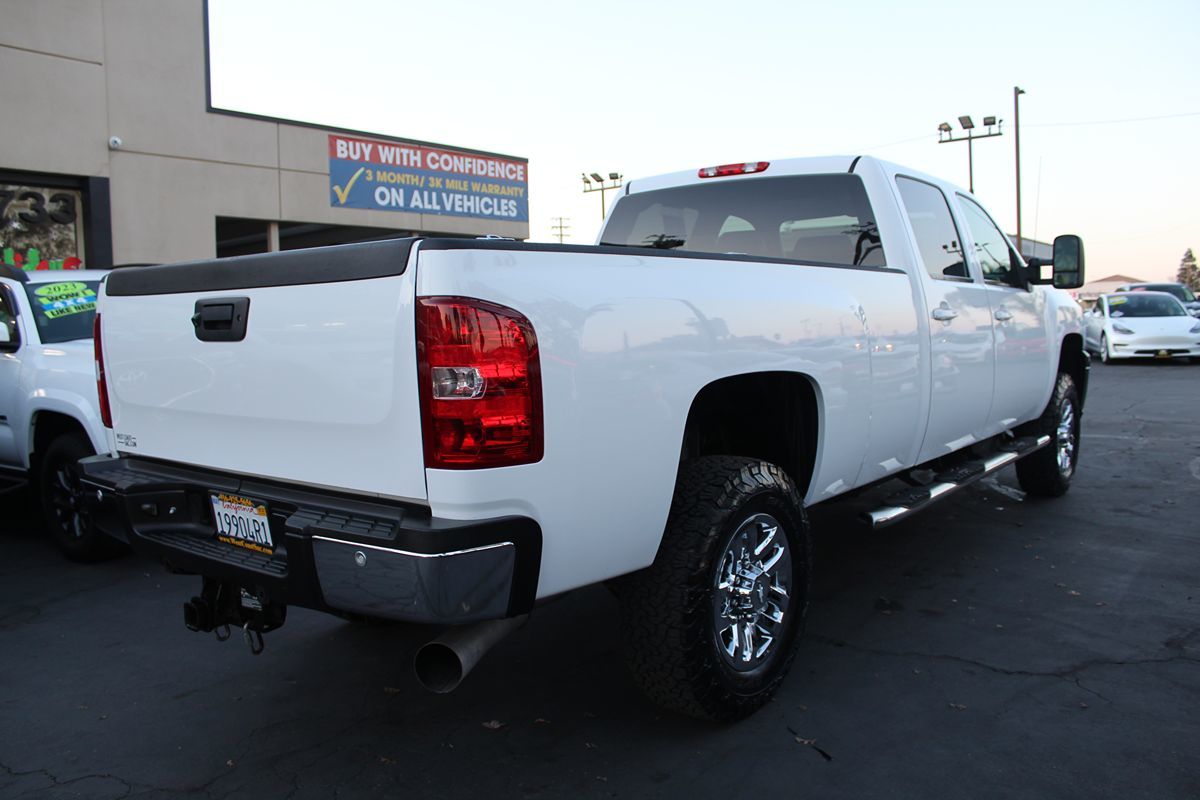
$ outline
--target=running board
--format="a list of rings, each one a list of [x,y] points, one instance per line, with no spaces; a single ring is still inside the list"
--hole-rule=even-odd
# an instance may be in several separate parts
[[[24,488],[30,484],[24,471],[10,470],[0,467],[0,495],[8,494]]]
[[[936,475],[933,483],[927,486],[906,490],[888,497],[883,507],[863,514],[862,518],[874,529],[879,529],[895,523],[966,486],[1048,445],[1052,441],[1050,436],[1044,435],[1036,438],[1026,437],[1015,439],[1008,443],[996,454],[986,459],[966,463]]]

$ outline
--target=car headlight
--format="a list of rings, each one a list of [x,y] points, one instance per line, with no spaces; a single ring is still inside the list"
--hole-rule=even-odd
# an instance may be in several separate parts
[[[1132,334],[1135,332],[1129,328],[1118,323],[1113,323],[1112,327],[1114,331],[1119,333],[1126,334]]]
[[[1200,334],[1200,322],[1199,322],[1190,329],[1189,333],[1194,334]]]

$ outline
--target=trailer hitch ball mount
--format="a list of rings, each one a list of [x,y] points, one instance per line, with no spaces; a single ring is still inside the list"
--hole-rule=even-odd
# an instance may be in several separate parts
[[[253,655],[261,654],[264,648],[263,634],[282,626],[286,618],[286,604],[273,601],[266,589],[259,587],[244,587],[234,583],[205,577],[202,583],[201,594],[183,603],[184,625],[193,632],[213,632],[219,641],[227,641],[231,636],[231,625],[241,628],[244,640]]]

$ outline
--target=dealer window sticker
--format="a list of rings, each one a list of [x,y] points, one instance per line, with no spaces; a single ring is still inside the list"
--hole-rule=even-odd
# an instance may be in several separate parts
[[[59,282],[39,287],[34,291],[45,317],[52,319],[95,310],[97,297],[95,291],[82,282]]]

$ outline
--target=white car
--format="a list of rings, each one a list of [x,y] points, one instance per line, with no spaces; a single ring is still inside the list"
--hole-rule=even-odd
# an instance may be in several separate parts
[[[1168,293],[1180,300],[1184,305],[1189,314],[1195,317],[1200,317],[1200,301],[1188,286],[1178,282],[1166,282],[1164,283],[1134,283],[1121,285],[1115,291],[1119,293],[1149,291]]]
[[[101,280],[109,272],[100,270],[56,271],[25,271],[0,264],[0,488],[31,483],[52,538],[70,559],[84,561],[98,560],[119,551],[119,545],[98,530],[83,507],[72,467],[79,458],[110,450],[101,416],[95,376],[93,337],[96,302]]]
[[[1089,351],[1098,353],[1102,361],[1133,358],[1200,358],[1200,322],[1190,316],[1182,303],[1173,295],[1163,292],[1139,291],[1101,295],[1094,307],[1083,315],[1085,346]]]

